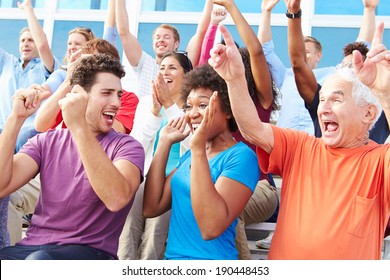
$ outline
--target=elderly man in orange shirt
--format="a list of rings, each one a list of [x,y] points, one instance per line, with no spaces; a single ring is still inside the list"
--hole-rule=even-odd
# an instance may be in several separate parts
[[[303,132],[279,128],[267,123],[263,123],[258,117],[247,90],[242,60],[232,38],[225,27],[220,27],[227,46],[217,45],[211,52],[210,63],[227,82],[232,109],[240,130],[249,141],[256,144],[261,171],[281,175],[283,179],[279,217],[269,255],[269,259],[380,259],[384,233],[389,216],[390,184],[389,170],[390,158],[390,144],[380,145],[368,139],[369,130],[378,118],[381,104],[385,113],[389,117],[390,99],[390,53],[382,43],[384,24],[380,23],[374,36],[373,45],[364,63],[360,54],[354,51],[353,58],[353,69],[343,68],[325,82],[320,92],[320,104],[318,110],[318,115],[322,132],[322,138],[316,138]]]

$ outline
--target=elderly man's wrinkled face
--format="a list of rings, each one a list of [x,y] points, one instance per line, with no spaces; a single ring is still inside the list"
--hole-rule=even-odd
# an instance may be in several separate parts
[[[357,105],[352,95],[352,83],[347,81],[337,74],[336,74],[329,77],[324,84],[320,92],[320,101],[318,109],[318,118],[322,133],[322,138],[325,144],[332,148],[349,147],[360,147],[367,137],[368,133],[368,126],[362,121],[366,113],[368,106]]]

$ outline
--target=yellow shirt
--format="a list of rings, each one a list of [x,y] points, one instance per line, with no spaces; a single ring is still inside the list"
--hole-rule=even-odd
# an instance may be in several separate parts
[[[270,155],[257,147],[257,153],[262,171],[280,175],[282,179],[281,200],[278,219],[269,254],[269,259],[380,259],[383,238],[389,215],[389,196],[390,192],[389,175],[390,145],[379,145],[371,141],[367,145],[357,148],[349,149],[345,148],[333,149],[325,146],[321,140],[302,132],[281,129],[273,126],[275,145]]]

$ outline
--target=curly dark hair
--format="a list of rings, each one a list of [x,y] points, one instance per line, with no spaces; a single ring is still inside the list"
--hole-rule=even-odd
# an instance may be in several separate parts
[[[219,75],[210,65],[205,64],[194,68],[193,70],[186,73],[183,83],[181,91],[181,95],[183,104],[186,104],[188,96],[192,90],[201,89],[209,89],[213,91],[217,91],[219,97],[221,101],[222,110],[227,113],[232,117],[229,120],[229,128],[231,132],[235,132],[238,128],[231,109],[227,86],[225,81]]]
[[[249,94],[251,96],[252,100],[256,98],[258,98],[258,93],[254,79],[251,66],[250,59],[250,55],[248,49],[244,47],[245,48],[239,48],[239,51],[241,55],[245,69],[245,77],[246,77]],[[273,80],[271,74],[272,90],[273,98],[273,102],[272,106],[273,110],[276,110],[278,105],[276,102],[278,94],[278,90],[276,85]]]
[[[354,42],[346,45],[343,49],[343,57],[345,57],[349,55],[351,55],[354,50],[357,50],[362,54],[364,61],[369,50],[365,42]]]
[[[109,55],[103,54],[95,54],[83,58],[78,62],[73,71],[70,81],[71,86],[78,84],[82,87],[89,93],[91,89],[95,83],[96,75],[99,73],[110,73],[114,75],[119,78],[124,77],[125,73],[124,69],[120,62],[116,59]]]

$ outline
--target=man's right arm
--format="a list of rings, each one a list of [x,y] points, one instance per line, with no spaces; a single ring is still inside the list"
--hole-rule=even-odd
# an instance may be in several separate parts
[[[31,179],[35,177],[38,172],[38,165],[32,158],[25,154],[19,153],[14,156],[14,150],[17,138],[20,130],[27,117],[34,113],[39,105],[40,100],[36,107],[28,108],[25,107],[26,95],[24,91],[27,90],[19,90],[14,97],[13,111],[6,121],[4,128],[0,136],[0,197],[3,197],[15,191],[24,185]]]
[[[288,18],[288,48],[290,60],[293,69],[295,80],[299,93],[307,105],[310,105],[313,101],[318,85],[312,69],[310,67],[306,62],[306,50],[301,24],[301,18]],[[292,14],[297,14],[300,9],[300,4],[301,0],[287,0],[286,4],[288,12]]]
[[[126,0],[116,0],[116,7],[115,11],[116,15],[116,21],[118,33],[122,43],[125,54],[129,62],[133,67],[137,66],[141,57],[142,53],[142,48],[136,37],[131,33],[129,27],[128,14],[126,8]]]
[[[232,110],[239,129],[245,139],[250,142],[261,148],[268,153],[272,151],[274,144],[274,136],[272,128],[270,124],[261,122],[256,109],[248,91],[242,58],[237,48],[231,35],[225,26],[221,25],[220,30],[226,42],[226,46],[219,44],[214,47],[211,51],[211,57],[209,61],[210,64],[222,78],[226,81]]]

